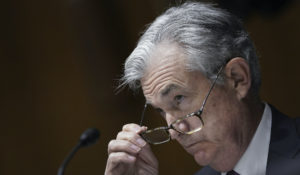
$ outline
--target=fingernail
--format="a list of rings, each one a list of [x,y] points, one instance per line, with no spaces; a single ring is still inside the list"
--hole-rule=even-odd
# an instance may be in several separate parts
[[[141,148],[133,144],[129,146],[136,152],[138,152],[142,149]]]
[[[142,147],[146,145],[146,142],[142,139],[141,138],[137,139],[137,141],[138,145]]]
[[[140,127],[135,127],[133,128],[136,133],[139,133],[141,129]]]
[[[135,160],[135,157],[131,156],[128,156],[128,159],[131,160]]]
[[[142,127],[143,130],[147,130],[149,128],[145,126]]]

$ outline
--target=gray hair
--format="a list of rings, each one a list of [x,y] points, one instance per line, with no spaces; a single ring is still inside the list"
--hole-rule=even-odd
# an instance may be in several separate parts
[[[235,57],[243,57],[249,64],[252,81],[251,90],[256,94],[258,94],[261,82],[258,60],[254,46],[252,42],[239,19],[222,9],[217,8],[211,4],[191,2],[187,2],[177,7],[173,7],[169,9],[155,20],[147,29],[138,42],[137,46],[126,60],[124,68],[124,75],[121,81],[121,86],[127,85],[134,90],[140,87],[140,80],[143,76],[151,53],[158,44],[164,41],[174,42],[183,48],[188,60],[186,66],[189,71],[201,71],[208,79],[213,79],[221,66],[226,64],[229,60]]]

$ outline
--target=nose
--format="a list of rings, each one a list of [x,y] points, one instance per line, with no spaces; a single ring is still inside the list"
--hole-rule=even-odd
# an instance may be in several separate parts
[[[173,129],[169,129],[169,132],[172,140],[174,140],[178,139],[178,138],[180,134],[181,133],[179,133]],[[175,119],[172,115],[167,113],[166,116],[166,120],[169,127],[171,123],[175,121]]]
[[[181,134],[176,131],[172,129],[170,129],[169,132],[172,140],[176,140],[180,137],[179,136],[179,134]]]

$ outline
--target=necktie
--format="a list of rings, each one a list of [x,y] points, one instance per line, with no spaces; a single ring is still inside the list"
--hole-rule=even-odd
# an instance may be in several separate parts
[[[238,173],[233,170],[232,170],[228,172],[227,171],[226,175],[240,175]]]

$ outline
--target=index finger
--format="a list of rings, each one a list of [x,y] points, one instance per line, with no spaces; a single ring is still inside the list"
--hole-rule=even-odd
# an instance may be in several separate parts
[[[138,133],[138,134],[142,132],[147,130],[147,127],[143,126],[138,126],[140,125],[133,123],[128,124],[124,125],[122,129],[123,131],[132,132]]]

